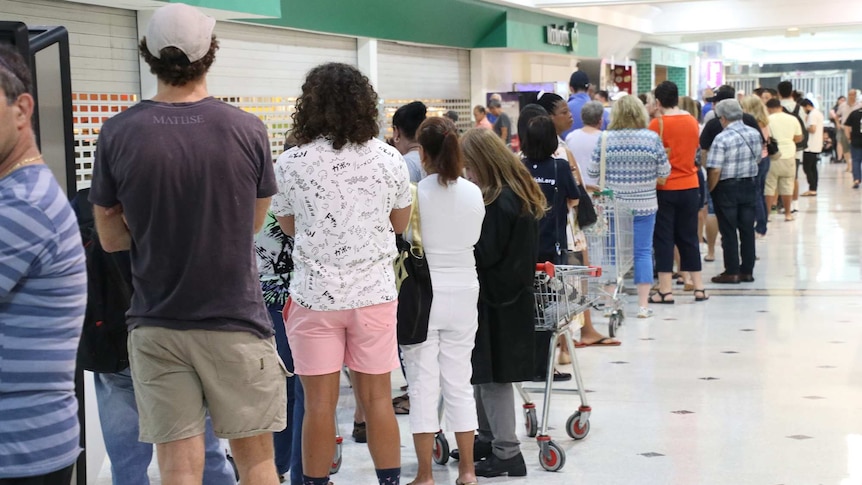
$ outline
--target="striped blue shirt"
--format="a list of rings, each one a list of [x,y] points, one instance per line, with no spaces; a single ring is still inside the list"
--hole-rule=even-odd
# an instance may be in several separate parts
[[[668,178],[671,168],[664,147],[657,133],[647,129],[634,129],[608,130],[602,134],[607,137],[606,148],[606,187],[613,191],[617,200],[634,211],[635,215],[642,216],[654,214],[658,211],[656,191],[657,178]],[[588,170],[589,177],[600,178],[600,156],[602,141],[601,136],[594,150]]]
[[[87,286],[85,258],[76,219],[67,199],[46,165],[31,165],[18,170],[0,180],[0,478],[37,476],[57,471],[74,463],[80,453],[78,411],[74,390],[74,377],[77,349],[82,327],[87,298]]]

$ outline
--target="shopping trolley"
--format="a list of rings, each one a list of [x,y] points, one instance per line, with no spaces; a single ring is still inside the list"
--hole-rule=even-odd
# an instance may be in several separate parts
[[[595,293],[604,296],[604,304],[599,307],[609,319],[609,337],[615,337],[617,330],[624,320],[624,281],[627,274],[633,269],[634,257],[633,223],[634,219],[633,211],[620,203],[611,190],[607,189],[594,194],[593,202],[597,215],[597,222],[584,230],[591,264],[601,267],[604,277],[591,280]]]
[[[550,263],[537,264],[534,282],[535,304],[535,331],[553,332],[550,344],[549,357],[542,414],[541,428],[536,415],[536,407],[520,383],[514,385],[524,401],[524,410],[527,432],[530,437],[536,437],[540,450],[539,458],[543,469],[550,471],[559,471],[565,464],[565,451],[548,436],[548,424],[557,339],[562,335],[571,357],[573,373],[575,377],[581,402],[578,410],[569,417],[566,423],[566,432],[572,439],[579,440],[586,437],[590,430],[589,418],[592,410],[588,403],[571,333],[571,328],[578,315],[586,311],[596,303],[600,296],[589,292],[589,280],[601,277],[602,269],[597,267],[554,265]]]

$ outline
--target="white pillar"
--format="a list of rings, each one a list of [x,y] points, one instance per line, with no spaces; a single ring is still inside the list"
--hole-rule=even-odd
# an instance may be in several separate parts
[[[470,53],[470,88],[471,110],[473,106],[479,105],[486,106],[486,98],[488,91],[485,77],[486,51],[481,49],[473,49]]]
[[[379,92],[378,79],[378,40],[369,38],[361,37],[357,39],[357,63],[358,67],[368,78],[374,88]]]
[[[138,55],[140,67],[139,69],[140,81],[140,89],[141,99],[150,99],[156,95],[158,86],[157,79],[150,71],[149,65]],[[147,26],[153,14],[153,10],[139,10],[137,13],[137,28],[139,40],[145,36]]]

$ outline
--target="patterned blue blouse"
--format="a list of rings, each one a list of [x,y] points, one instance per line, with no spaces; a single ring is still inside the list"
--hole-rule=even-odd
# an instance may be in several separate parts
[[[633,210],[636,216],[650,215],[657,212],[656,179],[668,177],[671,169],[664,147],[658,135],[649,129],[637,129],[609,130],[602,133],[607,137],[606,160],[606,187],[613,190],[616,198]],[[596,145],[588,171],[589,175],[598,179],[600,175],[600,155],[602,143],[600,139]]]

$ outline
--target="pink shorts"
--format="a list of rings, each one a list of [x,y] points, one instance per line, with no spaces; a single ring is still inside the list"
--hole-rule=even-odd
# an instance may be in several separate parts
[[[352,370],[368,374],[385,374],[399,367],[396,327],[397,301],[349,310],[331,311],[317,311],[308,309],[288,300],[285,309],[285,327],[293,358],[296,374],[309,376],[330,374],[341,371],[344,364]]]

